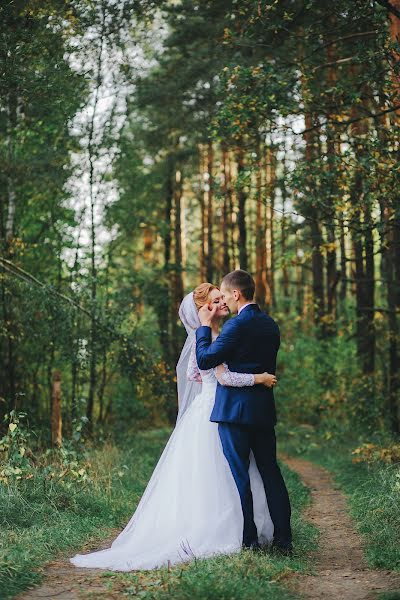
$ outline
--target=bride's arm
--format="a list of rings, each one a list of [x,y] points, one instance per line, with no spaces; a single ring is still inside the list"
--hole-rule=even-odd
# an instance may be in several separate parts
[[[202,379],[197,363],[195,350],[197,345],[193,344],[188,363],[187,372],[187,380],[191,381],[195,381],[201,383]]]
[[[253,386],[259,384],[265,385],[267,387],[273,387],[277,381],[275,375],[265,372],[261,374],[251,374],[234,372],[230,371],[226,363],[224,363],[215,368],[215,373],[218,380],[221,385],[236,387],[240,387]]]

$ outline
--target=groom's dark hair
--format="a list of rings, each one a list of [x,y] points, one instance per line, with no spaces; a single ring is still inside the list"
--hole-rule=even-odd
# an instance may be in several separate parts
[[[225,286],[231,290],[236,289],[240,291],[244,299],[249,300],[253,300],[254,295],[255,291],[255,283],[253,277],[246,271],[238,269],[229,273],[223,277],[222,282]]]

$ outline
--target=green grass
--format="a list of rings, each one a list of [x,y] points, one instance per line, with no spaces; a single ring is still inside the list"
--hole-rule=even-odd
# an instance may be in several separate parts
[[[114,591],[123,590],[124,596],[131,598],[140,597],[149,600],[163,600],[169,598],[176,600],[240,600],[244,598],[252,600],[264,599],[273,600],[293,600],[294,596],[282,585],[286,577],[290,576],[293,566],[288,563],[254,555],[251,551],[242,551],[240,554],[193,562],[183,567],[176,567],[168,572],[165,568],[143,578],[134,573],[127,573],[120,576],[111,575],[112,584],[109,589]]]
[[[290,454],[304,457],[327,468],[334,476],[336,482],[348,498],[349,511],[356,527],[366,541],[365,558],[371,567],[400,571],[400,464],[375,463],[371,465],[353,462],[352,450],[359,445],[359,440],[352,440],[348,434],[325,435],[310,428],[293,428],[290,432],[282,426],[279,436],[280,450]]]
[[[378,595],[377,600],[400,600],[400,591],[395,591],[391,592],[384,592]]]
[[[81,550],[88,540],[99,540],[107,536],[112,528],[123,526],[130,517],[139,500],[169,434],[165,429],[135,434],[118,446],[108,443],[101,448],[89,450],[91,483],[86,485],[76,483],[67,488],[60,483],[48,479],[42,474],[29,480],[8,486],[0,485],[0,514],[1,518],[0,555],[0,586],[2,599],[10,598],[28,587],[42,581],[44,563],[57,557],[67,557]],[[292,559],[271,557],[244,551],[236,555],[197,561],[168,570],[129,573],[103,572],[105,585],[118,588],[125,597],[190,599],[255,598],[281,599],[294,598],[282,586],[282,581],[293,571],[311,569],[306,557],[315,546],[317,538],[317,530],[301,518],[301,512],[309,501],[309,493],[297,476],[283,465],[284,474],[292,500],[295,555]]]
[[[118,527],[131,516],[132,506],[137,503],[168,436],[166,430],[142,434],[132,438],[129,443],[119,447],[107,443],[101,449],[91,449],[89,456],[92,484],[76,483],[69,486],[48,477],[41,470],[33,479],[6,486],[0,483],[0,587],[2,599],[11,597],[31,584],[41,581],[40,567],[47,561],[54,558],[58,552],[80,547],[84,541],[90,538],[103,539],[112,528]]]

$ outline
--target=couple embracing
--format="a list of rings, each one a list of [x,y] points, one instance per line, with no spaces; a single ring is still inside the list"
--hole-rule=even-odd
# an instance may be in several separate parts
[[[291,511],[287,490],[276,459],[274,386],[277,353],[280,345],[279,326],[253,300],[255,287],[253,278],[246,271],[236,270],[224,277],[220,288],[204,282],[183,299],[178,313],[188,334],[177,368],[179,410],[177,422],[135,512],[127,525],[107,549],[70,558],[75,566],[123,571],[156,568],[220,554],[235,553],[246,547],[256,551],[270,547],[281,554],[290,555],[292,550],[290,519]],[[228,320],[219,332],[220,323],[231,312],[238,315]]]

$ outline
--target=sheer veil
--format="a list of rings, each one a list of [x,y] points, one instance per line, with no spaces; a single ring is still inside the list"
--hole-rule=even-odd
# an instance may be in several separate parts
[[[201,383],[187,380],[187,370],[189,359],[193,346],[196,342],[195,332],[201,325],[198,315],[197,308],[194,301],[193,292],[191,292],[184,297],[179,308],[179,316],[187,332],[187,337],[176,367],[177,379],[178,401],[178,411],[177,422],[179,420],[197,394],[201,392]]]

